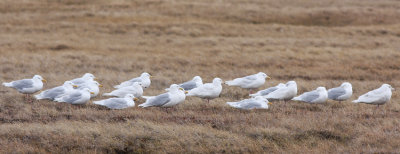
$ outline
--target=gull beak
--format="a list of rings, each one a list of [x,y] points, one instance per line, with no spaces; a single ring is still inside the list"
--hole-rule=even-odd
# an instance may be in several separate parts
[[[42,78],[42,82],[48,83],[47,82],[47,80],[43,79]]]
[[[188,94],[188,91],[185,91],[185,94]]]
[[[99,87],[103,87],[104,86],[100,84]]]
[[[139,99],[135,97],[133,100],[136,101],[140,100]]]
[[[273,78],[270,77],[268,75],[266,79],[269,80]]]
[[[178,89],[184,91],[184,89],[182,88],[180,88]]]
[[[96,94],[94,92],[90,92],[90,94]]]
[[[77,85],[71,85],[75,88],[77,88],[79,86]]]
[[[150,76],[150,78],[154,78],[154,76]]]
[[[272,105],[272,103],[270,102],[268,102],[268,105]]]

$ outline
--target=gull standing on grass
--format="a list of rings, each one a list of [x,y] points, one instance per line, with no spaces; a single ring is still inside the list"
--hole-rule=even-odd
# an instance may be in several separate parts
[[[99,93],[99,89],[100,91],[99,87],[104,87],[101,84],[96,81],[92,80],[94,81],[87,81],[86,84],[84,84],[78,87],[78,89],[90,88],[88,89],[92,92],[94,93],[92,95],[91,93],[91,98],[96,97]]]
[[[94,81],[95,80],[95,76],[93,74],[89,73],[85,73],[81,78],[76,78],[72,80],[69,80],[76,85],[80,86],[84,84],[85,84],[90,81]]]
[[[109,93],[104,93],[103,96],[114,96],[122,98],[126,96],[128,94],[133,94],[134,97],[141,97],[143,95],[143,91],[142,84],[139,82],[134,82],[133,85],[120,88],[113,91]]]
[[[34,96],[37,100],[46,99],[53,100],[58,97],[62,96],[74,90],[74,86],[76,89],[77,85],[75,85],[70,81],[65,81],[63,85],[61,86],[55,87],[44,91],[39,94]]]
[[[353,91],[352,89],[352,85],[348,82],[343,82],[340,87],[333,88],[328,90],[328,98],[333,100],[340,101],[338,102],[344,101],[348,99],[352,96]]]
[[[127,94],[125,97],[121,98],[111,98],[99,101],[95,101],[92,103],[99,105],[107,107],[111,109],[123,109],[136,106],[135,105],[135,102],[133,102],[139,100],[131,94]]]
[[[3,82],[3,85],[7,87],[10,87],[15,89],[19,92],[25,94],[28,99],[30,99],[30,94],[32,94],[38,91],[40,91],[43,87],[43,82],[48,82],[39,75],[34,75],[32,79],[25,79],[9,82]]]
[[[199,97],[205,99],[207,99],[208,104],[209,102],[209,100],[212,99],[219,97],[219,96],[222,91],[222,79],[218,78],[214,78],[212,83],[207,83],[200,86],[189,91],[188,92],[187,96],[194,96]]]
[[[351,101],[354,103],[363,103],[377,105],[377,109],[379,106],[380,105],[382,105],[386,103],[391,99],[392,91],[394,89],[391,85],[387,84],[383,84],[380,88],[373,90],[365,94],[360,96],[357,100]]]
[[[192,80],[179,84],[180,87],[187,91],[191,90],[200,86],[203,85],[202,78],[199,76],[195,76]],[[168,88],[164,90],[168,91],[170,89]]]
[[[58,102],[63,102],[75,105],[80,104],[84,104],[88,102],[86,101],[89,101],[91,97],[91,94],[95,94],[92,92],[91,93],[89,88],[85,88],[83,89],[76,89],[69,93],[61,97],[56,98],[55,101]]]
[[[225,84],[227,84],[229,86],[236,86],[247,89],[250,89],[250,91],[248,92],[252,93],[252,89],[256,89],[260,87],[264,84],[266,79],[271,79],[268,75],[262,72],[259,72],[259,73],[252,75],[246,76],[241,78],[237,78],[233,80],[229,81],[226,81]]]
[[[271,101],[277,100],[281,100],[285,101],[290,100],[296,96],[297,94],[297,83],[294,81],[290,81],[286,83],[285,86],[281,87],[280,87],[276,90],[270,93],[263,97]]]
[[[248,96],[254,97],[259,96],[263,96],[267,95],[272,92],[278,89],[278,88],[285,87],[286,85],[282,83],[279,83],[277,86],[268,88],[263,90],[261,90],[253,94],[251,94]]]
[[[237,102],[228,102],[226,103],[232,107],[236,108],[249,110],[252,109],[267,109],[270,107],[267,105],[271,104],[267,99],[262,96],[257,96],[254,98],[247,99]]]
[[[142,104],[141,104],[138,106],[144,108],[147,107],[170,107],[181,103],[185,101],[186,95],[185,96],[185,91],[176,84],[174,84],[170,86],[170,89],[167,93],[161,94],[157,96],[144,96],[142,97],[146,99],[146,102]]]
[[[317,89],[309,92],[306,92],[299,96],[293,98],[292,100],[296,101],[300,101],[312,104],[316,104],[325,103],[327,101],[328,95],[325,87],[318,87]]]
[[[152,77],[149,73],[145,72],[143,73],[142,73],[140,77],[138,77],[131,79],[127,81],[125,81],[118,85],[114,86],[114,88],[118,88],[117,89],[125,87],[130,86],[134,83],[137,82],[141,82],[143,88],[145,89],[149,87],[151,83],[150,77],[151,79]]]

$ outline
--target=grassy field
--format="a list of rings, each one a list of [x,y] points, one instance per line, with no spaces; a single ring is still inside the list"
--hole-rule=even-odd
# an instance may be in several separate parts
[[[352,99],[387,82],[399,90],[400,84],[400,2],[391,0],[344,0],[340,1],[326,0],[307,0],[303,1],[289,0],[276,1],[268,0],[199,0],[195,1],[181,0],[34,0],[2,0],[0,4],[0,82],[31,77],[35,74],[41,74],[48,82],[44,88],[50,88],[89,72],[93,73],[104,86],[100,93],[111,91],[113,85],[139,75],[145,71],[155,76],[151,86],[145,90],[144,95],[157,95],[171,84],[186,81],[197,75],[203,77],[203,82],[210,82],[215,76],[227,80],[259,72],[265,72],[272,77],[262,88],[266,88],[290,80],[297,81],[299,94],[322,86],[329,88],[338,86],[345,81],[352,82],[354,93]],[[83,106],[76,106],[45,101],[26,102],[21,94],[12,89],[0,86],[0,153],[22,152],[59,153],[73,152],[86,153],[154,152],[159,153],[355,153],[400,152],[400,96],[395,90],[391,101],[377,110],[371,105],[353,104],[349,101],[340,103],[331,101],[321,105],[313,105],[296,102],[280,103],[275,101],[268,110],[243,111],[228,107],[225,102],[247,98],[248,90],[224,86],[221,96],[208,104],[199,98],[187,98],[184,103],[169,109],[151,108],[142,109],[137,107],[123,110],[111,110],[89,103]],[[93,100],[103,99],[101,95]],[[137,104],[144,103],[143,98]]]

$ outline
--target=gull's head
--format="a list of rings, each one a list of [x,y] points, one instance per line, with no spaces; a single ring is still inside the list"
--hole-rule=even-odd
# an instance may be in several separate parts
[[[262,96],[257,96],[253,99],[263,101],[267,101],[268,103],[268,100]]]
[[[272,103],[268,101],[265,97],[261,96],[256,96],[254,99],[258,101],[260,101],[264,102],[269,105],[273,104]]]
[[[63,85],[66,86],[70,86],[75,88],[79,87],[76,85],[72,83],[74,82],[69,81],[65,81]]]
[[[82,78],[87,79],[93,79],[94,81],[95,77],[93,74],[89,73],[85,73]]]
[[[131,94],[126,94],[124,98],[131,99],[135,101],[136,101],[138,100],[139,99],[133,96],[135,95]]]
[[[140,82],[135,82],[131,85],[135,87],[142,86],[142,83]]]
[[[89,90],[91,89],[87,88],[85,88],[81,90],[86,91],[90,93],[90,94],[94,94],[95,93]]]
[[[275,87],[285,87],[286,85],[287,84],[280,83]]]
[[[196,82],[202,81],[201,77],[199,76],[195,76],[192,80]]]
[[[297,83],[294,81],[288,81],[286,84],[286,86],[295,85],[297,86]]]
[[[267,79],[272,79],[265,73],[261,72],[260,71],[257,75]]]
[[[175,84],[171,84],[173,85],[170,85],[170,90],[177,90],[182,89],[179,85]]]
[[[324,87],[319,87],[316,89],[319,93],[320,92],[326,91],[326,88]]]
[[[97,86],[99,87],[103,87],[104,86],[100,84],[100,83],[96,81],[92,82]]]
[[[152,78],[152,77],[149,73],[145,72],[143,73],[142,73],[140,77],[143,78]]]
[[[345,82],[341,84],[341,87],[344,88],[351,88],[352,86],[349,82]]]
[[[214,84],[221,84],[223,82],[222,79],[218,78],[214,78],[213,81]]]
[[[127,94],[126,93],[125,98],[132,98],[133,100],[134,96],[133,94]]]
[[[387,84],[384,84],[381,86],[389,89],[393,91],[395,90],[391,85]]]
[[[36,80],[44,82],[48,82],[44,79],[42,79],[44,78],[39,75],[34,75],[33,79]]]

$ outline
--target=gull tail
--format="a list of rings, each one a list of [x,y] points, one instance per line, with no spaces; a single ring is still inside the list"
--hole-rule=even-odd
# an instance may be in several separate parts
[[[226,84],[229,86],[235,85],[234,84],[233,80],[230,81],[225,81],[225,85]]]
[[[248,95],[252,97],[261,96],[259,93],[253,93],[255,94],[250,94]]]
[[[4,85],[2,86],[8,87],[12,87],[12,82],[7,83],[5,82],[1,83]]]
[[[358,100],[354,100],[351,102],[356,103],[360,103],[360,100],[356,99]]]
[[[140,96],[145,99],[149,99],[154,96]]]
[[[195,96],[195,94],[190,91],[187,91],[189,92],[185,95],[188,96]]]
[[[57,102],[63,102],[62,99],[62,97],[57,97],[59,98],[55,98],[54,101]]]
[[[114,96],[110,93],[103,93],[103,96]]]
[[[237,102],[229,102],[225,103],[232,107],[237,108],[238,108]]]
[[[131,84],[129,81],[124,81],[126,82],[123,82],[120,84],[113,87],[118,89],[121,88],[128,86],[132,85]]]
[[[104,101],[93,101],[94,104],[100,105],[104,105]]]
[[[299,97],[295,97],[291,99],[294,101],[301,101],[301,98]]]
[[[36,100],[39,100],[44,99],[44,97],[40,94],[42,93],[35,95],[34,96]]]
[[[236,102],[227,102],[226,104],[230,105],[231,106],[235,105]]]
[[[151,106],[146,103],[144,103],[137,106],[143,108],[149,107]]]

